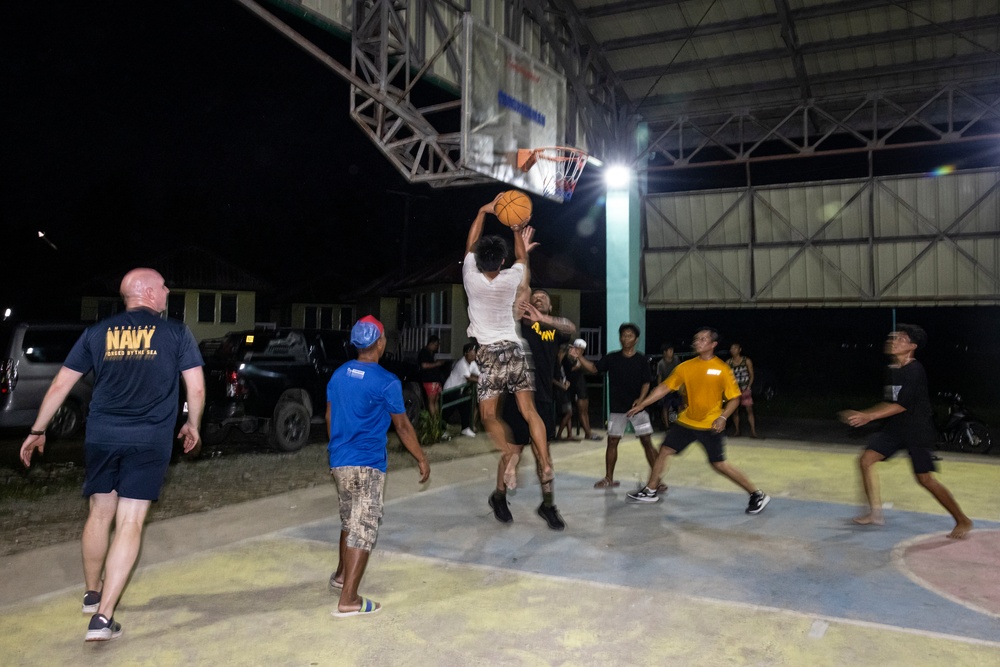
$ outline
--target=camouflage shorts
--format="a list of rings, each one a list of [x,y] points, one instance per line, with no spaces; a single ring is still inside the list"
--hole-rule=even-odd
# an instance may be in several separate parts
[[[377,536],[379,522],[383,513],[383,494],[385,473],[375,468],[359,466],[344,466],[331,469],[339,494],[339,508],[342,525],[342,531],[348,533],[347,546],[369,552],[373,549]]]
[[[535,387],[534,373],[528,366],[524,352],[519,344],[509,341],[501,341],[496,343],[480,346],[477,353],[477,362],[480,369],[478,388],[478,397],[480,401],[493,399],[506,392],[515,394],[522,391],[534,391]]]

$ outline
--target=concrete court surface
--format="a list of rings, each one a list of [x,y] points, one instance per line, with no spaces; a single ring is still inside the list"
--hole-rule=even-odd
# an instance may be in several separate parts
[[[888,525],[879,529],[851,525],[859,498],[855,447],[811,445],[793,441],[729,439],[729,457],[774,498],[762,515],[745,516],[746,494],[710,470],[697,444],[678,458],[668,476],[670,496],[655,505],[625,504],[624,496],[648,470],[637,442],[629,436],[620,445],[619,489],[597,492],[591,485],[603,472],[604,443],[557,443],[552,447],[557,471],[556,500],[569,528],[553,533],[534,513],[540,497],[530,461],[522,466],[522,487],[511,498],[514,524],[497,524],[485,502],[494,478],[496,455],[482,455],[434,466],[429,486],[418,488],[415,469],[389,473],[383,526],[361,592],[385,605],[371,617],[338,619],[329,616],[337,601],[327,590],[339,527],[332,484],[148,525],[142,558],[116,614],[126,631],[118,641],[84,644],[87,617],[78,610],[83,589],[76,541],[0,559],[0,665],[220,665],[1000,665],[1000,516],[997,460],[948,453],[940,474],[977,526],[964,542],[943,539],[952,522],[912,479],[906,457],[883,464],[880,471]]]

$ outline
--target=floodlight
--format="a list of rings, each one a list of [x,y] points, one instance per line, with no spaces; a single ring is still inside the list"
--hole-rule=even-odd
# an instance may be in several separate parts
[[[604,175],[606,184],[609,188],[618,189],[622,189],[627,187],[632,177],[631,170],[627,167],[623,165],[613,165],[608,167]]]

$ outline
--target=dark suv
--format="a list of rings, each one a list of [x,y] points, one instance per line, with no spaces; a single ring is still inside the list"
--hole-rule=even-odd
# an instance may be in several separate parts
[[[220,442],[235,427],[246,433],[265,432],[271,445],[285,451],[296,451],[308,442],[311,422],[324,423],[326,403],[326,388],[333,371],[356,354],[346,331],[280,328],[233,332],[222,338],[202,341],[200,347],[205,362],[206,402],[201,431],[202,438],[208,445]],[[398,375],[403,383],[404,399],[412,422],[422,405],[420,385],[416,383],[413,368],[387,360],[382,364]]]
[[[31,427],[45,394],[72,347],[85,329],[85,324],[13,323],[3,322],[0,326],[0,427]],[[64,438],[77,434],[84,424],[92,393],[92,374],[88,374],[75,385],[48,425],[47,434],[54,438]]]

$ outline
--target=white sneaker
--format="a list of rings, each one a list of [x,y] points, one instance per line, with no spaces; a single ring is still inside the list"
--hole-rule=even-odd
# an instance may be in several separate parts
[[[461,435],[469,437],[476,437],[477,433],[470,428],[466,428],[461,431]]]

